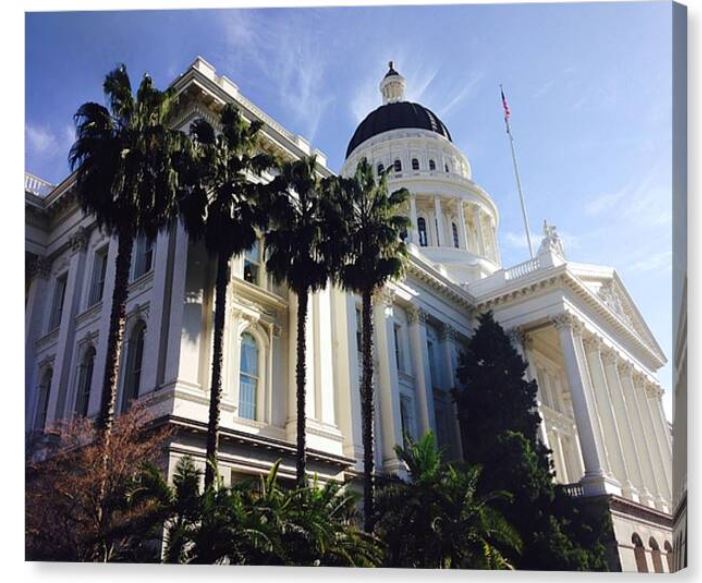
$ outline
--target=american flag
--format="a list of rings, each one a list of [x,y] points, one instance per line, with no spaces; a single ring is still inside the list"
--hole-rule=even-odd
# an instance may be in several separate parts
[[[502,89],[501,90],[501,95],[502,103],[504,111],[505,120],[508,120],[511,114],[511,112],[505,95]]]

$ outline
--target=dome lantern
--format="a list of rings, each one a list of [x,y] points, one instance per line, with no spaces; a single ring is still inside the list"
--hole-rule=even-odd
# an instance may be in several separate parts
[[[393,60],[388,63],[389,69],[380,84],[380,90],[383,97],[383,104],[393,103],[401,101],[404,101],[405,80],[393,67]]]

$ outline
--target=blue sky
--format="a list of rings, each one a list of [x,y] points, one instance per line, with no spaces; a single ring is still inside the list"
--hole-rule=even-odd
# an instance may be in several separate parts
[[[528,259],[499,97],[499,84],[503,83],[509,99],[521,173],[534,239],[540,240],[540,225],[545,218],[558,226],[570,260],[615,266],[667,355],[671,357],[671,215],[671,4],[666,2],[639,3],[380,7],[296,9],[33,13],[26,16],[26,170],[58,183],[68,172],[66,157],[73,137],[72,114],[86,100],[102,100],[101,85],[105,72],[124,61],[135,82],[146,71],[164,87],[200,55],[238,84],[242,93],[288,128],[307,137],[328,156],[329,167],[339,171],[348,141],[360,119],[381,103],[377,85],[391,59],[407,80],[407,97],[428,106],[441,117],[472,164],[474,179],[490,192],[501,211],[500,242],[505,266]],[[665,388],[671,387],[671,367],[667,364],[659,376]]]

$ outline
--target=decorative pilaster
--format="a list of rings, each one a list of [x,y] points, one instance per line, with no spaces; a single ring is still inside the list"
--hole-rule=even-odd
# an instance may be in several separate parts
[[[395,446],[403,443],[398,376],[396,361],[394,357],[395,347],[393,310],[394,294],[386,289],[382,289],[374,299],[373,314],[375,322],[375,344],[377,363],[378,399],[383,468],[393,473],[402,467],[394,450]]]
[[[410,231],[410,241],[416,245],[419,245],[418,230],[418,221],[416,203],[416,199],[415,195],[410,195],[410,220],[412,224]]]
[[[419,422],[420,436],[430,431],[435,432],[435,422],[433,402],[433,390],[428,359],[426,325],[427,315],[425,311],[415,307],[407,310],[415,385],[419,415]]]
[[[567,376],[570,387],[576,424],[580,440],[585,468],[585,474],[582,480],[586,493],[591,494],[621,493],[620,485],[608,476],[605,469],[602,445],[598,440],[595,398],[583,380],[586,376],[585,364],[581,360],[578,354],[576,334],[576,319],[570,314],[565,312],[553,318],[552,323],[558,332]]]
[[[456,207],[458,225],[459,235],[459,242],[465,250],[469,250],[469,244],[465,220],[465,216],[463,202],[460,197],[456,197],[455,201]]]
[[[445,244],[444,238],[445,236],[443,211],[442,213],[440,198],[437,194],[434,198],[435,215],[436,223],[435,222],[437,242],[436,242],[437,246],[441,246]]]
[[[486,255],[486,251],[482,227],[481,214],[479,205],[475,204],[473,207],[473,221],[477,236],[478,246],[478,255],[484,256]]]

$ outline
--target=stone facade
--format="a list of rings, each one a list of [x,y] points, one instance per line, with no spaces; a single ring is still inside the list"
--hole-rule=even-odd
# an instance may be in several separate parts
[[[450,393],[461,348],[473,331],[477,314],[491,309],[529,363],[528,376],[538,380],[542,438],[552,450],[557,479],[575,495],[602,497],[610,505],[620,569],[636,571],[644,562],[650,571],[669,568],[666,559],[671,543],[671,435],[661,404],[661,386],[654,375],[666,359],[613,268],[568,262],[555,228],[546,224],[544,240],[535,259],[507,269],[501,265],[497,234],[500,213],[488,193],[473,181],[468,159],[444,136],[422,128],[390,129],[365,141],[351,152],[340,173],[348,175],[363,156],[376,167],[391,168],[390,189],[405,187],[412,193],[406,212],[413,225],[408,235],[411,262],[405,280],[390,284],[374,301],[377,412],[376,423],[376,466],[387,473],[401,469],[393,450],[405,431],[416,437],[431,430],[453,458],[462,456],[459,432]],[[101,372],[104,367],[116,244],[81,213],[72,194],[73,177],[51,189],[32,176],[25,185],[28,276],[26,291],[26,425],[29,432],[84,412],[93,417],[99,409]],[[190,243],[181,225],[174,225],[152,241],[136,241],[117,410],[133,395],[146,400],[158,415],[179,428],[168,447],[169,469],[185,453],[204,463],[213,313],[214,265],[201,246]],[[225,482],[265,471],[280,458],[282,477],[294,477],[296,297],[267,277],[261,245],[232,261],[224,349],[221,464]],[[323,479],[352,480],[361,470],[359,299],[332,287],[311,296],[308,329],[307,425],[310,469]],[[247,118],[263,120],[265,146],[291,160],[314,152],[306,140],[289,132],[241,95],[236,85],[199,57],[173,85],[181,98],[177,127],[185,129],[198,116],[214,120],[223,103],[235,101]],[[387,100],[403,100],[404,80],[386,78],[381,86]],[[317,151],[320,174],[331,175],[323,155]]]

